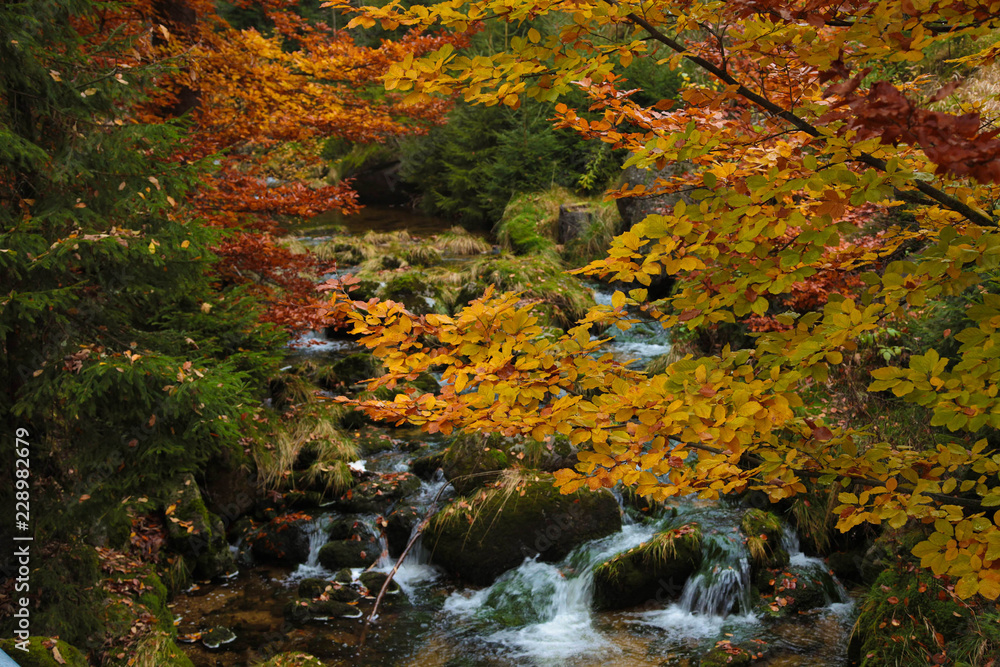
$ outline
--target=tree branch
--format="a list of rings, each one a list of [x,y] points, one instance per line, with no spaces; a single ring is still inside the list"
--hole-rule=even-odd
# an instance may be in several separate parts
[[[634,13],[629,13],[626,18],[647,31],[652,37],[725,83],[736,87],[736,93],[773,115],[782,119],[798,129],[816,138],[824,138],[821,132],[814,126],[802,118],[770,101],[739,83],[735,78],[709,61],[699,56],[688,54],[683,45],[659,31],[647,21]],[[996,222],[990,217],[976,210],[957,199],[923,181],[917,181],[913,186],[918,190],[944,207],[962,215],[971,221],[984,226],[996,226]],[[883,172],[887,171],[887,162],[862,151],[856,160]]]

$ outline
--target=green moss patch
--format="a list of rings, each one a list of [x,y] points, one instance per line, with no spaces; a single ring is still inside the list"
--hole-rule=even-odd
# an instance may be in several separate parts
[[[672,593],[681,590],[684,583],[698,567],[702,559],[701,542],[701,531],[697,524],[690,524],[675,529],[659,533],[650,540],[615,556],[601,564],[594,570],[594,589],[593,606],[600,610],[621,609],[637,605],[651,599],[664,599]]]

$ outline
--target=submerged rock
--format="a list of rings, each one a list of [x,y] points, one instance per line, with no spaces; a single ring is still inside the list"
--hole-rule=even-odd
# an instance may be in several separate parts
[[[659,533],[650,540],[623,553],[618,554],[595,568],[593,576],[594,582],[593,605],[595,609],[602,610],[621,609],[637,605],[652,599],[660,601],[678,595],[683,588],[684,582],[697,570],[702,558],[700,529],[695,523]]]
[[[538,473],[523,480],[519,488],[489,489],[471,499],[457,500],[437,514],[426,529],[423,543],[432,553],[432,561],[472,584],[488,584],[503,572],[518,565],[527,557],[538,557],[545,561],[557,561],[582,542],[600,538],[620,530],[621,522],[619,508],[613,496],[607,491],[579,491],[565,496],[553,487],[554,479],[550,474]]]
[[[203,634],[201,640],[203,645],[207,648],[212,649],[216,649],[224,645],[235,641],[237,637],[230,629],[223,626],[216,626]]]
[[[285,605],[284,614],[286,620],[293,624],[300,625],[314,621],[328,620],[338,618],[357,618],[361,616],[361,611],[355,606],[344,602],[332,600],[315,600],[295,599]]]

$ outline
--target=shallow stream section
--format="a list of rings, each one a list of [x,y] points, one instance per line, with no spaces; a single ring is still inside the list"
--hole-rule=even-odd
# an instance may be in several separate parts
[[[244,544],[233,544],[242,567],[239,575],[226,581],[202,582],[173,602],[179,634],[191,640],[185,650],[197,667],[254,666],[282,652],[301,651],[314,655],[327,665],[401,665],[417,667],[497,667],[509,665],[587,667],[697,666],[701,657],[719,642],[729,641],[759,655],[755,665],[813,667],[846,665],[846,647],[854,614],[852,601],[829,573],[825,561],[803,555],[791,530],[786,530],[784,545],[796,570],[823,582],[824,604],[807,612],[774,617],[755,589],[748,555],[739,526],[744,509],[706,501],[682,500],[657,519],[632,520],[625,510],[620,532],[579,546],[558,563],[528,559],[484,588],[466,587],[432,564],[431,546],[417,541],[395,575],[400,590],[384,599],[362,645],[360,641],[377,592],[360,589],[361,568],[335,573],[324,568],[318,557],[334,522],[346,520],[365,524],[372,535],[381,535],[378,515],[340,513],[331,506],[307,509],[308,558],[293,568],[256,563]],[[593,611],[593,571],[601,563],[650,539],[658,532],[694,522],[701,528],[703,558],[697,570],[683,581],[661,580],[645,605],[620,611]],[[442,451],[447,443],[412,430],[368,427],[356,436],[385,439],[393,443],[353,465],[367,475],[398,475],[409,470],[415,457]],[[335,580],[368,594],[355,602],[357,616],[293,623],[288,620],[288,605],[295,600],[300,582],[317,578]],[[638,369],[670,350],[668,334],[654,322],[645,322],[624,331],[614,328],[603,333],[609,352]],[[290,352],[289,362],[329,363],[359,350],[355,344],[315,332],[301,338]],[[424,517],[453,496],[439,470],[403,501]],[[233,630],[237,639],[216,649],[206,648],[197,638],[216,625]],[[378,546],[384,553],[370,569],[388,573],[394,565],[382,536]],[[610,304],[612,289],[594,284],[595,301]],[[300,233],[320,241],[326,233],[320,220],[315,227]]]
[[[486,588],[465,588],[431,564],[431,553],[418,541],[394,577],[402,592],[386,597],[362,647],[358,646],[365,618],[343,618],[292,625],[282,613],[302,579],[336,577],[316,560],[330,523],[344,515],[321,508],[311,513],[309,558],[295,569],[255,565],[242,553],[243,569],[234,580],[205,584],[174,601],[181,636],[222,625],[234,631],[238,639],[214,651],[197,644],[188,644],[188,654],[197,667],[251,665],[283,651],[305,651],[329,665],[398,665],[455,667],[520,665],[596,667],[605,665],[638,666],[693,665],[720,640],[760,651],[764,659],[754,664],[792,666],[844,666],[853,606],[822,560],[802,555],[792,532],[787,530],[784,546],[790,551],[791,565],[812,570],[827,582],[827,604],[810,612],[773,620],[752,593],[749,560],[738,525],[743,510],[708,501],[682,500],[660,519],[633,523],[625,512],[621,532],[581,545],[559,563],[545,563],[530,558]],[[647,605],[618,612],[592,611],[592,570],[607,558],[641,544],[659,531],[694,522],[702,528],[704,557],[700,568],[685,581],[662,581]],[[436,497],[446,501],[450,493],[439,471],[406,501],[427,513]],[[363,463],[369,471],[395,472],[406,465],[406,446],[384,450]],[[388,573],[395,562],[384,555],[371,569]],[[359,601],[358,612],[367,617],[374,602],[370,596]],[[349,515],[376,529],[376,515]],[[356,580],[363,571],[355,568],[350,575]],[[400,432],[386,431],[399,441]]]

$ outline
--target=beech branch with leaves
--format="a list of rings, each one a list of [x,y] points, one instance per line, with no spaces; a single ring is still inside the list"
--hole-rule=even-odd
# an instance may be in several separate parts
[[[556,475],[563,492],[623,483],[654,499],[694,493],[707,498],[756,488],[778,501],[807,491],[807,484],[841,485],[836,525],[844,531],[860,524],[926,524],[929,536],[913,550],[926,568],[955,577],[959,596],[1000,594],[1000,456],[987,437],[1000,425],[1000,296],[988,293],[966,313],[971,325],[954,335],[960,346],[952,359],[932,350],[873,372],[868,392],[887,392],[929,410],[932,424],[953,435],[949,442],[916,447],[872,438],[870,425],[832,423],[804,396],[822,389],[867,336],[940,300],[973,289],[997,268],[1000,244],[993,205],[1000,195],[1000,144],[980,114],[984,107],[954,95],[955,86],[923,75],[903,81],[878,78],[887,65],[921,63],[932,50],[960,38],[975,44],[957,63],[966,72],[992,63],[1000,51],[989,36],[1000,26],[1000,14],[978,4],[958,2],[695,2],[450,0],[406,9],[399,2],[359,9],[351,25],[439,29],[467,35],[483,21],[531,22],[526,34],[512,38],[506,51],[470,59],[450,46],[388,66],[383,83],[415,103],[459,93],[469,102],[517,108],[525,96],[552,102],[576,86],[590,96],[589,110],[557,106],[556,124],[632,153],[627,163],[649,168],[679,161],[691,167],[648,188],[621,187],[611,197],[687,192],[672,209],[647,218],[616,238],[607,257],[580,270],[582,274],[630,283],[558,340],[544,337],[529,307],[513,295],[488,294],[455,317],[413,315],[394,303],[355,303],[354,327],[389,370],[372,385],[390,385],[430,368],[444,371],[439,395],[400,394],[393,402],[362,402],[369,414],[446,433],[459,428],[532,435],[564,434],[582,448],[577,468]],[[742,322],[756,332],[752,347],[679,360],[661,374],[638,373],[600,352],[599,325],[631,326],[637,309],[673,330]],[[661,67],[687,67],[694,75],[679,99],[641,106],[616,71],[636,58],[656,58]],[[905,206],[915,222],[866,234],[864,211]],[[677,281],[670,297],[652,301],[645,286],[664,273]],[[787,308],[811,281],[820,281],[809,308]]]

